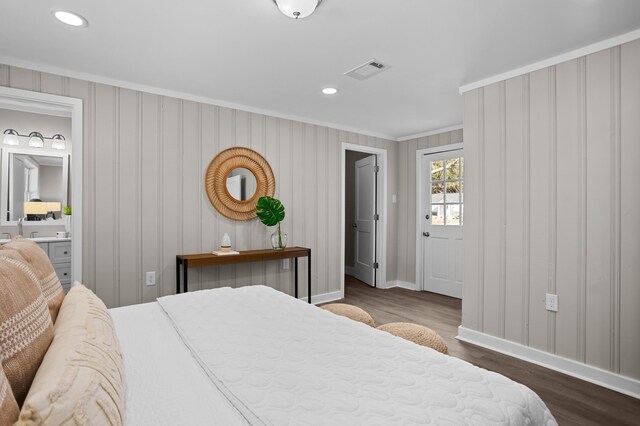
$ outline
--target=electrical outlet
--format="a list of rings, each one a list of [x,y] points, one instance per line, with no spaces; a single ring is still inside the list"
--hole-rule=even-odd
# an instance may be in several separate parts
[[[554,294],[549,294],[548,292],[546,295],[546,310],[554,312],[558,312],[558,296]]]
[[[150,271],[152,272],[146,272],[146,285],[148,286],[152,286],[156,284],[156,272],[154,271]]]
[[[289,269],[290,265],[290,259],[283,259],[282,264],[284,270],[285,270]]]

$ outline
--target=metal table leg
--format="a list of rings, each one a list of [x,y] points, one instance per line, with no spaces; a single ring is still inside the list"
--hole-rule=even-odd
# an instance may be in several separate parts
[[[312,266],[312,262],[311,249],[309,249],[308,262],[308,303],[311,304],[311,288]]]
[[[188,261],[186,258],[183,262],[183,289],[184,293],[188,292]]]
[[[180,270],[181,260],[180,258],[176,256],[176,294],[179,294],[180,292]]]
[[[298,298],[298,257],[294,258],[294,294],[296,299]]]

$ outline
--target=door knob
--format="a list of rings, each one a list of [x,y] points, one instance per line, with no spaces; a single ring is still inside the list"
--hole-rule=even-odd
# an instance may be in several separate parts
[[[357,228],[357,223],[352,223],[352,227],[355,228]]]
[[[430,233],[428,232],[424,232],[422,233],[424,237],[430,237]]]

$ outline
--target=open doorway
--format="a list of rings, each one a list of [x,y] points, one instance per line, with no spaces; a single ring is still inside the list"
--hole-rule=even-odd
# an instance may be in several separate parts
[[[373,287],[377,286],[375,270],[376,264],[375,242],[377,237],[375,224],[376,216],[376,179],[377,155],[349,150],[346,154],[345,175],[345,252],[345,273]]]
[[[343,260],[342,289],[344,293],[344,281],[345,275],[362,282],[372,287],[386,287],[386,272],[385,268],[386,250],[386,210],[384,200],[386,196],[386,150],[355,145],[343,144],[342,179],[343,208],[342,225],[342,244]]]

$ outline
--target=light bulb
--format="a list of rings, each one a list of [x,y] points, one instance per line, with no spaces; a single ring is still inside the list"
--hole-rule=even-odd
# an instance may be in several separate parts
[[[65,139],[64,136],[60,135],[61,134],[57,134],[52,137],[52,148],[62,150],[66,149]]]
[[[43,135],[38,132],[31,132],[29,135],[30,139],[28,145],[31,147],[40,148],[44,147],[44,141],[42,136]]]
[[[12,129],[8,129],[4,131],[4,133],[3,144],[8,145],[12,145],[16,146],[19,145],[18,133],[14,130]]]

